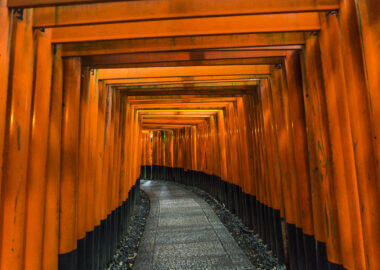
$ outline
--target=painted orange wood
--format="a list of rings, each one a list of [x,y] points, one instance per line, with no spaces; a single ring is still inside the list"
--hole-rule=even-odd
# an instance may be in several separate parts
[[[267,247],[291,270],[337,268],[370,270],[379,268],[379,139],[378,53],[379,49],[379,5],[377,0],[211,1],[185,0],[139,1],[96,3],[88,1],[44,0],[32,2],[28,0],[0,0],[0,69],[0,269],[58,269],[60,263],[69,263],[71,268],[94,268],[99,262],[106,264],[116,244],[115,239],[125,232],[125,212],[136,197],[136,182],[141,177],[172,181],[197,186],[209,192],[262,238]],[[33,9],[10,9],[6,6],[39,6]],[[87,249],[95,248],[94,255],[84,259]],[[103,242],[90,240],[100,235]],[[72,261],[76,252],[79,257],[77,262]]]
[[[4,142],[6,119],[6,115],[7,101],[8,91],[5,89],[8,89],[9,69],[10,52],[11,44],[11,34],[9,30],[13,24],[13,16],[11,16],[9,11],[7,8],[7,0],[0,0],[0,24],[4,30],[0,32],[0,89],[3,89],[0,92],[0,184],[2,183],[3,171],[3,158]]]
[[[61,144],[62,110],[63,82],[63,67],[60,47],[57,47],[53,57],[52,83],[51,98],[51,104],[49,116],[49,130],[46,171],[46,187],[45,208],[44,225],[43,244],[42,269],[58,269],[59,239],[59,212],[60,190],[60,177],[61,155]]]
[[[85,238],[86,230],[86,223],[87,217],[85,216],[89,213],[86,208],[87,197],[89,192],[87,183],[88,181],[89,168],[88,166],[89,140],[89,136],[90,132],[89,127],[89,121],[90,117],[89,112],[90,108],[90,92],[91,90],[89,86],[90,82],[90,72],[88,68],[83,68],[81,73],[82,79],[82,83],[80,91],[80,111],[79,134],[78,172],[78,193],[77,204],[78,202],[77,211],[77,240]]]
[[[4,138],[4,145],[2,179],[2,194],[0,210],[1,218],[1,240],[0,269],[23,269],[24,260],[25,236],[25,222],[27,179],[27,175],[30,135],[33,88],[34,56],[34,42],[32,24],[33,10],[23,10],[24,20],[19,20],[13,15],[14,24],[9,35],[12,48],[12,53],[10,57],[8,91],[9,93],[6,111],[6,123],[5,127],[1,132],[5,131]],[[6,90],[1,89],[2,92]]]
[[[78,175],[79,127],[80,105],[80,86],[81,67],[80,58],[68,58],[63,61],[63,101],[64,103],[62,115],[62,149],[61,172],[60,199],[60,225],[59,248],[59,253],[63,254],[71,252],[77,248],[77,205],[78,183]]]
[[[182,0],[168,0],[155,2],[137,1],[121,2],[94,4],[75,5],[69,6],[37,8],[34,21],[34,27],[41,27],[84,24],[105,23],[127,21],[141,21],[148,20],[202,17],[229,16],[234,15],[257,14],[321,11],[335,10],[339,8],[339,0],[309,0],[287,1],[279,2],[275,0],[270,1],[250,0],[235,0],[234,5],[228,0],[210,0],[206,2],[201,0],[194,0],[190,1]],[[27,0],[9,0],[8,6],[20,6]],[[30,4],[36,6],[43,5],[43,1],[53,5],[54,1],[49,0],[30,2]],[[58,0],[57,4],[64,3],[64,0]],[[80,2],[71,0],[65,2]]]
[[[173,37],[169,38],[165,37],[157,38],[135,39],[127,39],[112,41],[102,41],[79,43],[68,43],[62,44],[63,48],[63,56],[77,56],[115,54],[142,52],[158,52],[192,50],[206,49],[223,48],[229,48],[271,46],[298,45],[304,44],[305,40],[302,32],[286,32],[284,33],[265,33],[243,34],[215,35],[183,37]]]
[[[361,227],[359,220],[360,211],[356,186],[356,172],[350,127],[347,103],[346,91],[346,85],[344,80],[343,61],[341,42],[337,38],[339,34],[337,16],[329,16],[321,17],[321,22],[323,26],[320,37],[321,55],[324,73],[326,92],[326,102],[329,136],[331,141],[332,165],[332,171],[334,180],[331,184],[334,191],[331,195],[336,198],[336,209],[331,210],[337,212],[337,249],[340,250],[342,263],[347,268],[355,268],[355,257],[351,255],[354,252],[363,252],[363,246],[358,239],[354,239],[356,235],[355,231]]]
[[[319,21],[317,12],[309,12],[307,13],[296,13],[261,15],[250,15],[204,18],[179,19],[152,21],[144,21],[121,23],[117,23],[77,26],[57,27],[53,29],[52,42],[56,43],[79,42],[86,42],[98,40],[111,40],[141,38],[171,37],[182,36],[197,36],[202,35],[239,33],[243,34],[250,33],[265,33],[293,31],[316,31],[320,29]]]
[[[370,129],[371,138],[370,142],[365,142],[373,145],[376,165],[376,176],[372,173],[363,180],[358,182],[362,206],[361,207],[363,215],[363,227],[366,255],[366,266],[370,269],[375,269],[380,267],[379,254],[380,237],[376,230],[379,226],[380,220],[379,213],[376,209],[379,202],[379,186],[380,168],[379,164],[380,158],[380,145],[379,141],[380,127],[379,113],[380,115],[379,76],[379,66],[376,61],[379,57],[379,2],[374,0],[359,1],[355,0],[356,12],[358,20],[359,32],[361,38],[363,59],[364,63],[364,71],[366,79],[368,104],[368,108],[370,116],[371,130]],[[347,13],[353,12],[351,2],[346,2],[348,7]],[[373,159],[370,153],[366,155],[373,163]],[[353,18],[351,16],[348,21],[352,22]],[[341,23],[348,23],[346,21]]]
[[[32,122],[30,138],[27,186],[25,240],[25,268],[30,269],[42,269],[42,261],[45,207],[46,181],[47,156],[48,152],[49,121],[52,72],[53,64],[53,53],[50,40],[51,34],[50,29],[44,33],[38,30],[34,32],[35,37],[36,51],[33,106],[32,113]]]

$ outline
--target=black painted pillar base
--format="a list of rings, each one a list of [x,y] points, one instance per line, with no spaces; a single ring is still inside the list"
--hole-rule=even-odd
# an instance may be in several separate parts
[[[80,269],[85,269],[86,267],[86,238],[83,238],[77,241],[77,264],[78,262],[77,268]]]
[[[289,263],[290,269],[298,269],[297,257],[297,253],[296,234],[296,226],[293,224],[286,223],[286,228],[288,243],[289,259]]]
[[[275,237],[276,249],[276,253],[277,257],[281,263],[285,263],[285,258],[283,241],[281,220],[280,211],[281,210],[275,210],[274,209],[273,214],[274,231]]]
[[[94,227],[94,241],[93,260],[93,269],[98,270],[100,270],[101,269],[100,264],[100,258],[101,242],[101,226],[100,224]]]
[[[95,230],[86,233],[85,242],[85,248],[86,246],[85,253],[85,268],[82,269],[94,269],[94,240]]]
[[[58,268],[64,270],[77,270],[77,251],[76,249],[72,251],[64,254],[59,254],[58,259]]]

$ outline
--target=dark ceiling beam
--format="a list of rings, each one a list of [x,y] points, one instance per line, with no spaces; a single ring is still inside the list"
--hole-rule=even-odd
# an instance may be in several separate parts
[[[130,99],[128,101],[129,103],[134,105],[147,104],[153,104],[157,102],[158,101],[163,104],[172,103],[192,103],[197,102],[195,103],[204,102],[222,102],[220,101],[227,102],[234,102],[238,99],[237,98],[231,97],[224,97],[212,98],[206,97],[190,98],[180,97],[182,98],[174,97],[170,99],[164,98],[152,99],[148,98],[144,99],[134,99],[136,100]]]
[[[148,89],[132,90],[130,89],[126,90],[121,87],[116,89],[122,93],[127,96],[137,96],[141,97],[146,96],[161,96],[184,95],[193,95],[216,96],[239,96],[243,95],[250,94],[258,88],[255,84],[250,86],[240,87],[230,87],[232,86],[224,87],[208,87],[202,88],[198,87],[194,87],[174,88],[162,90],[163,89]]]
[[[274,50],[251,50],[225,51],[217,50],[172,52],[131,53],[129,54],[101,55],[87,56],[82,58],[82,65],[91,67],[92,68],[119,68],[123,67],[174,66],[218,65],[241,64],[272,64],[281,63],[282,57],[285,57],[287,53],[287,46],[282,46],[282,50],[278,49]]]
[[[122,85],[114,86],[114,89],[128,91],[128,90],[135,91],[175,91],[175,89],[201,89],[199,90],[206,89],[217,89],[222,87],[239,88],[247,87],[256,86],[260,83],[259,80],[248,80],[244,81],[224,81],[206,82],[196,83],[184,84],[180,82],[179,83],[171,84],[149,85],[137,85],[133,86],[127,85]]]
[[[244,34],[212,35],[205,36],[167,37],[139,39],[110,40],[100,41],[69,43],[62,44],[62,56],[74,56],[101,55],[120,54],[144,52],[161,52],[189,50],[194,51],[208,49],[217,49],[238,48],[245,47],[245,49],[255,47],[261,47],[257,49],[264,50],[265,47],[273,48],[273,46],[280,46],[303,45],[305,42],[304,34],[300,32],[287,32],[283,33],[266,33]]]
[[[135,63],[103,64],[92,64],[87,66],[94,68],[131,68],[154,67],[168,67],[189,66],[194,66],[198,65],[200,66],[204,65],[211,66],[216,65],[214,66],[223,65],[242,65],[240,64],[249,65],[255,64],[260,65],[273,65],[281,63],[284,57],[264,57],[260,58],[230,59],[222,60],[224,59],[212,60],[207,60],[185,61],[176,61],[139,63]]]
[[[119,86],[136,86],[151,85],[174,84],[182,84],[203,83],[223,81],[227,82],[246,81],[253,81],[261,79],[267,77],[264,75],[256,75],[249,74],[245,75],[214,75],[206,76],[208,75],[202,76],[185,76],[177,77],[179,76],[169,77],[143,78],[119,79],[108,79],[102,80],[106,85]]]

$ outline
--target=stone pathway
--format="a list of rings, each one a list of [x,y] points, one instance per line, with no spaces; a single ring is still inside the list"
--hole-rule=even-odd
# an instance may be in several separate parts
[[[221,222],[207,203],[197,195],[180,187],[173,183],[160,181],[149,181],[141,180],[141,188],[148,194],[151,203],[149,216],[139,250],[134,269],[136,270],[203,269],[231,270],[236,269],[255,269],[246,256]]]

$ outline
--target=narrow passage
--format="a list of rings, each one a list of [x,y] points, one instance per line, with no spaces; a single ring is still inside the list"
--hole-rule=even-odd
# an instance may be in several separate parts
[[[151,203],[150,214],[146,226],[139,250],[134,270],[183,269],[254,269],[251,263],[208,204],[201,198],[197,195],[170,182],[141,180],[141,187],[149,196]]]

